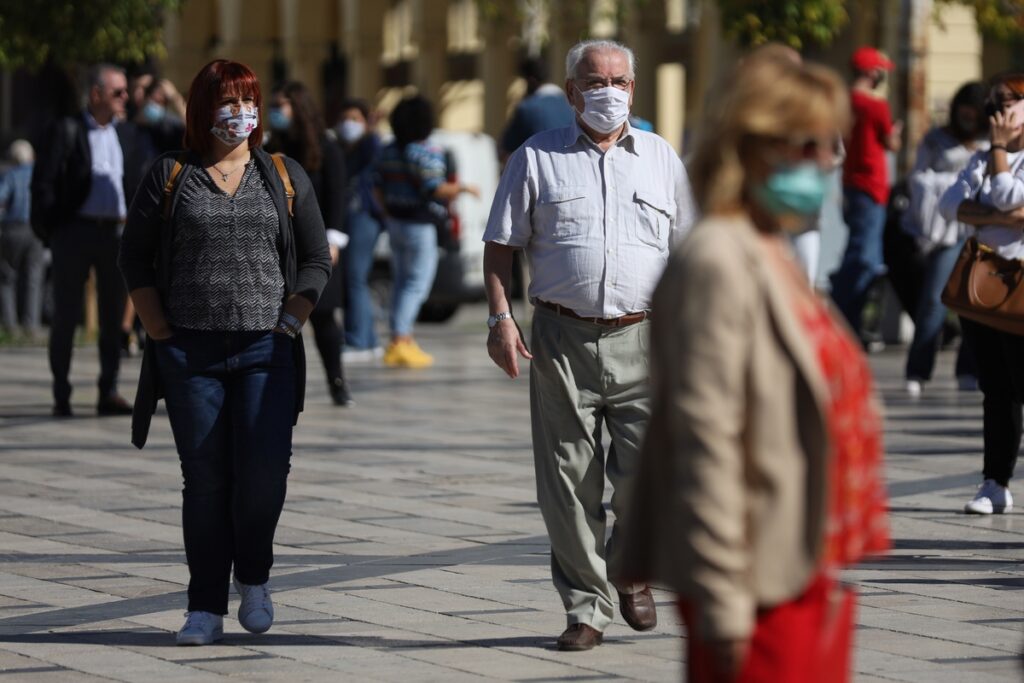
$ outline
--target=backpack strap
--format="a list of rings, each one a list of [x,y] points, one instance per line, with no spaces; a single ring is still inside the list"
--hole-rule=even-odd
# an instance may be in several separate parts
[[[284,155],[280,153],[274,153],[272,157],[275,168],[283,183],[286,195],[289,216],[294,216],[293,207],[295,193],[294,188],[291,182],[290,177],[285,164]]]
[[[187,152],[182,152],[176,159],[163,190],[163,214],[165,221],[170,219],[172,200],[172,196],[178,176],[183,168],[183,162],[186,156]]]

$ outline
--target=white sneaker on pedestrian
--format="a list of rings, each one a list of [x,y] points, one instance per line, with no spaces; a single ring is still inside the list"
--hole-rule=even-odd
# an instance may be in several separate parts
[[[176,641],[178,646],[199,645],[207,645],[223,639],[223,616],[203,611],[191,611],[185,613],[186,619],[185,623],[176,635]]]
[[[923,384],[920,380],[914,379],[908,379],[906,382],[905,387],[907,395],[911,398],[919,398],[923,389]]]
[[[268,583],[257,585],[249,585],[241,583],[235,578],[234,585],[241,598],[241,603],[238,610],[238,619],[243,628],[252,633],[263,633],[269,630],[273,622],[274,615],[273,606],[268,587]]]
[[[965,505],[965,512],[972,514],[998,514],[1011,511],[1013,506],[1013,499],[1008,487],[1001,486],[994,479],[986,479],[979,488],[974,498]]]
[[[366,349],[347,347],[343,349],[342,354],[343,363],[348,364],[373,363],[381,359],[384,355],[384,351],[383,347],[378,346]]]

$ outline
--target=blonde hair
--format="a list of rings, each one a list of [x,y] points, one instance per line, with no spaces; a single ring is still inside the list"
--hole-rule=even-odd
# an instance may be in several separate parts
[[[709,111],[689,171],[696,200],[703,214],[732,211],[741,208],[746,172],[741,156],[741,148],[755,137],[784,138],[800,135],[801,131],[825,128],[836,131],[837,136],[843,134],[849,126],[850,113],[848,96],[841,80],[832,70],[819,65],[799,64],[775,50],[749,56],[732,72],[731,81]]]

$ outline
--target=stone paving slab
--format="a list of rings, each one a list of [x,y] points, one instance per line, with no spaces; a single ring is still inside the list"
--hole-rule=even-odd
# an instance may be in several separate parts
[[[605,645],[590,653],[558,653],[552,643],[565,624],[560,602],[550,582],[547,538],[535,500],[526,380],[506,381],[484,354],[483,309],[473,305],[446,326],[422,327],[422,343],[439,361],[427,371],[398,371],[367,364],[347,368],[357,405],[345,410],[330,405],[311,343],[308,404],[296,434],[288,502],[280,523],[273,580],[277,622],[270,634],[245,634],[229,614],[225,643],[205,648],[176,648],[172,638],[182,619],[186,578],[180,528],[180,472],[165,415],[157,414],[147,449],[139,452],[128,444],[128,419],[94,417],[96,352],[88,347],[77,348],[73,370],[75,419],[56,422],[49,417],[49,379],[44,348],[2,348],[0,358],[0,677],[20,681],[429,681],[680,680],[684,639],[670,595],[656,590],[660,624],[656,632],[636,634],[619,622],[608,628]],[[902,350],[887,350],[871,358],[886,405],[887,470],[895,547],[891,554],[846,572],[860,592],[855,669],[857,682],[1020,681],[1024,623],[1024,525],[1018,512],[988,519],[960,513],[979,478],[981,429],[980,396],[953,388],[950,354],[942,353],[936,379],[916,401],[902,393]],[[139,361],[124,362],[125,393],[130,395]]]

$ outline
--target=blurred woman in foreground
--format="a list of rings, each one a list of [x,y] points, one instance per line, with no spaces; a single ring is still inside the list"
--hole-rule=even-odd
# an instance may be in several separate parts
[[[671,257],[653,301],[651,361],[653,411],[629,516],[628,580],[652,580],[678,592],[688,635],[688,674],[691,681],[846,681],[853,625],[853,594],[838,582],[838,571],[888,546],[881,472],[881,422],[868,367],[858,344],[831,309],[817,297],[791,255],[786,236],[815,218],[825,195],[826,173],[833,163],[835,133],[848,127],[849,106],[844,86],[830,70],[772,57],[748,58],[735,73],[707,127],[690,169],[697,201],[705,218]]]

